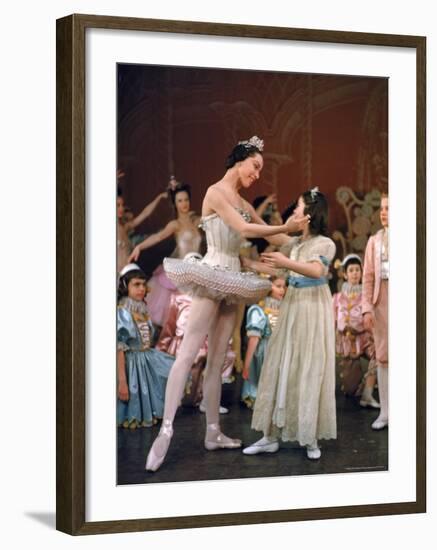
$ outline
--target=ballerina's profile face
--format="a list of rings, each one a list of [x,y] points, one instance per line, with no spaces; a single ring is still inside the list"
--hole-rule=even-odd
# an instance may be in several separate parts
[[[190,210],[190,199],[189,194],[185,191],[181,191],[176,194],[175,199],[175,207],[178,214],[188,213]]]
[[[144,300],[146,293],[146,281],[143,279],[134,277],[129,281],[128,286],[128,297],[134,300],[139,301]]]
[[[384,228],[387,228],[389,223],[389,202],[388,197],[384,197],[381,199],[380,214],[380,219],[381,223]]]
[[[255,155],[247,157],[247,158],[239,163],[238,170],[239,175],[241,184],[243,188],[249,188],[255,181],[259,179],[260,173],[263,167],[263,158],[260,153],[256,153]]]

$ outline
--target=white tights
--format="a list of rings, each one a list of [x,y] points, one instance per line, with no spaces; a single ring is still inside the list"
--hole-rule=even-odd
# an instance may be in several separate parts
[[[208,334],[208,353],[207,364],[204,376],[203,390],[207,424],[219,424],[219,411],[221,392],[221,375],[226,353],[234,327],[237,310],[237,305],[228,305],[224,302],[217,302],[207,298],[195,297],[192,302],[189,316],[183,340],[176,360],[171,369],[166,388],[164,412],[164,420],[172,423],[182,396],[188,375],[195,358],[205,339]]]

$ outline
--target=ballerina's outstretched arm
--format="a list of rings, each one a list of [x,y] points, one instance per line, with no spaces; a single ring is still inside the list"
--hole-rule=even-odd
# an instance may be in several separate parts
[[[210,213],[217,213],[227,225],[237,231],[244,237],[250,238],[259,237],[268,237],[282,233],[295,232],[301,230],[308,222],[308,217],[304,216],[300,218],[294,217],[290,217],[285,224],[274,226],[267,225],[256,213],[252,206],[248,209],[251,215],[259,223],[246,222],[229,201],[221,190],[216,187],[212,186],[207,190],[203,205],[203,211],[208,214]]]
[[[130,231],[139,225],[152,214],[161,200],[168,197],[168,192],[163,192],[158,195],[147,205],[144,208],[138,215],[131,220],[125,223],[125,228],[126,226],[127,231]]]
[[[136,246],[129,257],[128,262],[134,262],[138,261],[139,256],[142,251],[153,246],[175,234],[178,228],[178,224],[176,220],[172,220],[161,230],[158,232],[149,236],[143,241]]]

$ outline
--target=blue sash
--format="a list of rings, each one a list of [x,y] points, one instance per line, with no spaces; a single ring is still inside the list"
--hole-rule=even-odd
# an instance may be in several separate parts
[[[297,277],[293,276],[289,276],[287,280],[288,284],[296,288],[304,288],[316,286],[326,285],[328,281],[326,277],[317,278],[313,278],[302,276]]]

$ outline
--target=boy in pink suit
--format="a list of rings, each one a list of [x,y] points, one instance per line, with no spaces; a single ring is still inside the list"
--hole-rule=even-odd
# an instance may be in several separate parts
[[[364,326],[367,330],[371,330],[374,336],[377,367],[378,384],[381,408],[379,416],[372,424],[372,429],[381,430],[388,425],[388,298],[389,266],[388,223],[388,214],[389,204],[388,195],[382,194],[381,199],[380,218],[383,228],[369,238],[366,249],[364,261],[362,307]]]

